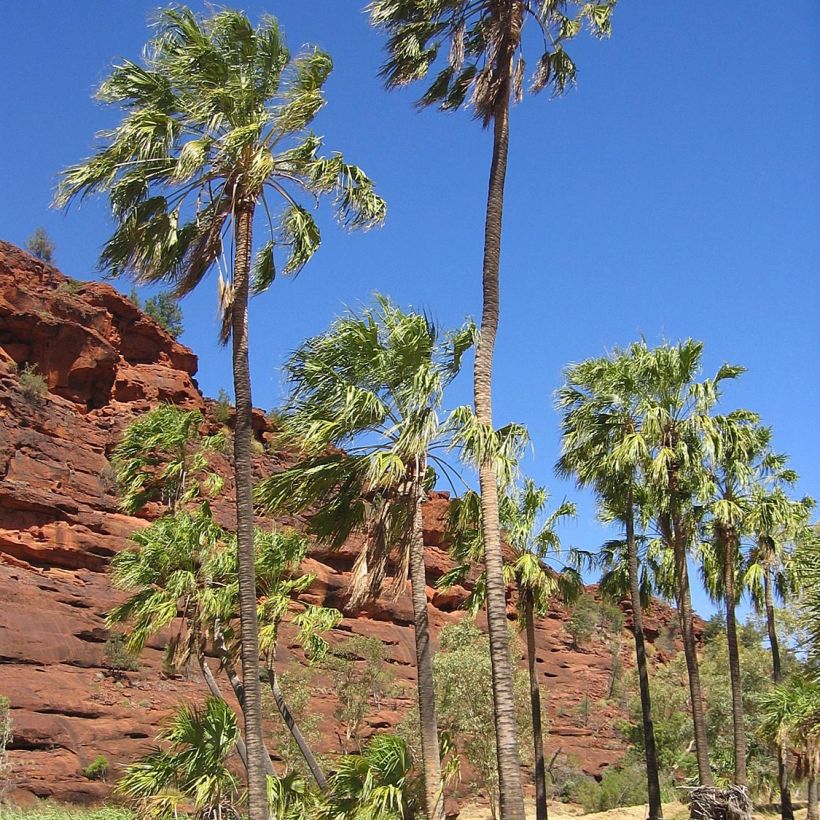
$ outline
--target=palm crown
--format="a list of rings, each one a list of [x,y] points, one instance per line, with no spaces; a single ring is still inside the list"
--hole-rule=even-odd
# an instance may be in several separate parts
[[[319,247],[319,228],[299,197],[333,196],[337,218],[350,227],[368,227],[384,220],[385,204],[374,192],[372,182],[358,167],[346,163],[341,154],[321,155],[322,140],[307,129],[324,103],[323,86],[333,66],[329,55],[316,48],[291,57],[274,18],[266,16],[255,29],[242,13],[225,9],[204,20],[185,7],[160,11],[155,35],[146,48],[143,66],[125,59],[97,91],[101,101],[121,106],[127,112],[119,127],[102,135],[105,144],[94,156],[64,171],[56,199],[59,205],[97,192],[108,192],[117,229],[102,251],[101,266],[115,275],[132,274],[140,281],[170,280],[179,297],[194,289],[213,265],[220,265],[226,233],[238,211],[262,204],[269,236],[255,258],[254,290],[264,291],[276,277],[275,256],[283,252],[282,273],[297,273]],[[230,305],[230,285],[223,281],[223,300]]]

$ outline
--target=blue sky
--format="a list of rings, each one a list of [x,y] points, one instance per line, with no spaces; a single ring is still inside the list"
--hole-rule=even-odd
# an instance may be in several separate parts
[[[502,265],[502,319],[494,387],[497,424],[512,420],[528,424],[535,448],[526,468],[537,480],[580,501],[581,517],[563,530],[566,543],[590,548],[606,536],[594,521],[593,501],[552,477],[558,450],[558,419],[551,402],[565,365],[644,336],[652,343],[692,336],[705,341],[707,371],[728,360],[750,369],[726,394],[726,406],[749,406],[775,428],[776,447],[790,453],[801,478],[798,492],[820,496],[818,353],[820,349],[820,7],[815,0],[791,0],[776,12],[763,0],[726,0],[720,3],[620,0],[610,41],[579,41],[571,50],[579,66],[578,86],[563,99],[531,98],[513,112]],[[322,330],[344,306],[361,304],[377,289],[402,304],[425,308],[445,326],[479,314],[482,229],[490,146],[488,135],[467,115],[415,111],[413,92],[385,93],[376,76],[382,56],[380,35],[369,29],[360,0],[238,3],[251,15],[270,12],[279,17],[292,49],[313,42],[331,51],[336,67],[327,87],[328,104],[315,123],[329,147],[364,167],[389,203],[387,225],[364,235],[345,233],[323,217],[324,244],[299,279],[279,281],[251,307],[254,402],[268,409],[282,398],[281,361],[304,337]],[[65,214],[48,208],[58,170],[90,153],[94,133],[115,123],[118,115],[90,99],[114,59],[139,56],[154,3],[34,0],[4,8],[4,46],[0,53],[0,89],[5,117],[0,134],[0,237],[21,245],[36,226],[44,226],[56,242],[58,266],[76,278],[94,278],[97,253],[112,226],[102,202],[90,202]],[[185,301],[185,341],[200,355],[199,385],[210,395],[231,384],[229,354],[218,347],[214,280]],[[457,383],[450,404],[469,401],[469,378]]]

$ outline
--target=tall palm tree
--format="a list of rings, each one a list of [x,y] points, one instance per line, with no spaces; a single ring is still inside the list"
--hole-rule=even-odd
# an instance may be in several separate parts
[[[428,820],[443,818],[443,793],[436,715],[426,587],[422,515],[433,464],[448,472],[440,450],[453,442],[453,420],[441,415],[444,390],[458,372],[462,355],[471,346],[475,329],[470,325],[443,335],[425,315],[403,312],[383,297],[377,297],[377,307],[337,319],[326,333],[309,339],[293,354],[285,369],[293,389],[283,421],[286,434],[303,453],[303,459],[291,468],[267,478],[258,487],[257,498],[271,512],[312,510],[309,529],[320,540],[339,548],[354,531],[363,534],[366,542],[354,565],[350,602],[354,606],[381,593],[393,553],[397,561],[393,590],[398,596],[409,572],[414,619],[420,724],[425,785],[425,804]]]
[[[648,574],[640,562],[636,523],[640,518],[641,501],[646,495],[642,476],[647,464],[648,446],[642,435],[642,420],[637,407],[640,390],[631,356],[626,351],[616,351],[610,356],[593,359],[568,367],[565,373],[565,385],[557,392],[557,405],[562,413],[562,453],[556,468],[559,474],[575,477],[580,487],[588,486],[594,489],[604,519],[623,524],[625,555],[620,546],[610,553],[614,560],[604,561],[604,569],[630,599],[632,610],[632,626],[639,682],[649,809],[649,820],[662,820],[663,814],[658,761],[655,739],[643,617],[643,610],[647,600]]]
[[[586,24],[595,36],[608,36],[615,0],[591,3],[562,0],[547,3],[527,0],[372,0],[369,7],[372,23],[387,33],[388,58],[381,72],[389,89],[427,78],[433,70],[435,77],[420,100],[420,106],[436,105],[445,110],[455,110],[470,104],[485,128],[493,125],[493,142],[485,217],[481,323],[474,365],[474,401],[476,417],[489,433],[493,428],[491,389],[494,350],[499,318],[499,276],[504,195],[509,146],[511,101],[523,98],[525,78],[523,35],[528,22],[534,25],[538,54],[530,88],[536,93],[550,86],[557,96],[573,83],[576,68],[564,47]],[[509,820],[524,820],[524,810],[506,610],[497,489],[492,456],[488,453],[479,466],[487,580],[487,610],[493,673],[496,731],[502,815]]]
[[[543,740],[541,694],[537,676],[535,634],[535,618],[545,616],[552,601],[559,593],[566,604],[575,599],[583,587],[580,576],[574,569],[564,566],[559,573],[545,564],[550,555],[561,552],[560,539],[556,530],[560,520],[577,515],[573,502],[564,501],[548,515],[544,515],[549,497],[548,491],[527,478],[520,488],[501,493],[499,510],[501,526],[505,543],[505,577],[513,581],[516,587],[519,623],[525,630],[534,752],[537,820],[548,820],[545,758]],[[448,528],[452,554],[458,565],[439,580],[439,585],[445,587],[464,580],[483,555],[480,496],[471,490],[451,505]],[[475,613],[484,606],[486,595],[486,573],[482,572],[477,579],[465,605]]]
[[[783,676],[775,610],[775,598],[785,601],[796,596],[794,574],[791,570],[792,553],[790,546],[806,526],[813,501],[808,498],[796,502],[789,499],[781,486],[773,488],[753,485],[748,514],[748,527],[754,542],[747,558],[743,585],[749,589],[751,600],[756,611],[765,617],[772,661],[772,678],[775,685],[782,682]],[[795,820],[790,791],[787,750],[778,743],[778,779],[782,820]]]
[[[737,785],[746,786],[746,743],[742,686],[736,615],[736,608],[742,589],[740,578],[742,563],[741,542],[747,528],[750,495],[754,480],[782,466],[782,458],[767,452],[771,437],[771,430],[760,426],[758,415],[747,411],[737,411],[715,417],[707,438],[704,485],[701,495],[709,517],[706,523],[712,541],[702,553],[702,569],[706,588],[714,600],[723,602],[725,607],[733,728],[734,780]]]
[[[213,267],[218,267],[223,342],[231,338],[236,410],[234,457],[242,626],[242,672],[245,691],[244,714],[249,757],[248,790],[250,820],[267,818],[253,554],[252,404],[248,354],[248,295],[266,291],[276,275],[275,256],[283,252],[281,273],[297,274],[321,243],[318,226],[299,199],[332,196],[339,219],[354,229],[382,222],[386,207],[361,169],[346,163],[341,154],[320,155],[322,141],[308,127],[324,103],[322,88],[333,66],[328,54],[314,48],[292,58],[275,18],[265,17],[256,28],[242,12],[224,9],[202,18],[183,6],[161,10],[141,65],[125,59],[101,86],[97,97],[126,111],[120,125],[103,135],[104,146],[89,159],[64,171],[56,200],[61,206],[91,194],[107,192],[117,228],[103,249],[99,263],[113,275],[131,274],[138,283],[169,281],[177,298],[191,292]],[[253,257],[253,233],[257,209],[269,237]]]

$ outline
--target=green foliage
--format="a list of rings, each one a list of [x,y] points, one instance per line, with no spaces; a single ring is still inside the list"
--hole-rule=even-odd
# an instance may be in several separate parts
[[[584,777],[573,784],[570,793],[571,801],[581,804],[587,813],[608,811],[615,808],[642,805],[646,803],[646,776],[642,764],[636,761],[628,762],[623,764],[605,769],[599,782],[590,777]],[[664,802],[675,799],[675,792],[671,783],[662,784]]]
[[[233,415],[233,405],[229,395],[224,388],[220,388],[216,401],[211,410],[213,418],[218,424],[225,425],[229,424]]]
[[[235,714],[224,701],[211,697],[203,707],[182,706],[167,727],[157,736],[161,746],[128,766],[117,787],[117,792],[133,806],[138,816],[147,820],[172,820],[184,807],[191,806],[197,820],[219,817],[229,820],[239,820],[241,799],[240,784],[227,765],[227,759],[240,735]]]
[[[498,798],[498,780],[494,726],[494,711],[491,663],[487,638],[470,617],[464,617],[460,622],[445,627],[440,634],[440,649],[434,658],[434,672],[436,692],[436,709],[440,734],[451,741],[455,755],[468,762],[477,778],[466,784],[475,795],[481,793],[488,796],[492,806],[496,806]],[[531,714],[529,706],[529,690],[526,672],[518,670],[515,679],[515,694],[523,754],[531,749]],[[407,737],[415,757],[419,756],[415,713],[411,712],[402,723],[401,732]]]
[[[109,770],[109,760],[103,755],[97,755],[82,771],[84,777],[91,780],[105,780]]]
[[[32,404],[41,404],[48,392],[48,386],[45,377],[37,372],[36,365],[28,363],[18,368],[17,378],[22,393],[25,399]]]
[[[316,816],[322,820],[404,820],[408,817],[413,817],[420,806],[418,795],[418,784],[413,776],[412,759],[404,739],[392,734],[378,734],[370,740],[361,754],[344,756],[337,761],[336,770],[330,778],[325,796],[326,804]]]
[[[61,284],[59,289],[63,292],[75,295],[81,292],[85,285],[84,281],[68,277]]]
[[[153,319],[176,340],[184,331],[182,310],[177,299],[169,291],[163,291],[155,296],[149,298],[144,302],[143,311]]]
[[[103,647],[103,652],[105,663],[108,669],[117,674],[130,671],[137,671],[139,668],[138,656],[128,648],[128,642],[125,636],[120,632],[112,632]]]
[[[572,645],[576,649],[586,646],[596,633],[599,620],[599,606],[592,596],[586,593],[579,596],[573,606],[569,617],[563,626],[572,639]]]
[[[336,717],[344,727],[347,739],[355,741],[357,748],[361,749],[361,729],[368,714],[380,708],[382,698],[387,695],[393,682],[393,675],[388,671],[385,661],[384,644],[377,638],[361,636],[352,636],[329,652],[323,663],[334,681],[337,699]]]
[[[54,262],[54,257],[55,245],[44,228],[38,227],[28,239],[26,243],[26,250],[32,255],[40,260],[50,264]]]
[[[198,432],[205,420],[198,410],[186,411],[169,404],[163,404],[132,422],[126,429],[112,456],[112,463],[120,490],[122,508],[129,513],[137,512],[150,501],[158,500],[172,509],[206,494],[216,494],[221,487],[220,477],[209,469],[209,454],[224,448],[224,436],[220,434],[206,436]]]
[[[54,804],[44,802],[32,807],[25,808],[3,807],[0,811],[0,817],[4,820],[136,820],[135,816],[126,808],[113,806],[89,808]]]

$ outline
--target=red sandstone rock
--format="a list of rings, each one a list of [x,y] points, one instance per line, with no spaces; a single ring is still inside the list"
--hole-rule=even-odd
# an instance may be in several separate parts
[[[9,751],[17,797],[35,796],[90,803],[107,795],[108,784],[86,779],[81,770],[101,753],[112,762],[113,772],[149,747],[161,723],[181,700],[201,699],[205,692],[194,671],[186,679],[168,680],[161,675],[163,640],[153,641],[143,652],[140,669],[117,682],[104,673],[105,614],[119,599],[106,573],[110,557],[128,545],[128,536],[158,512],[148,509],[139,518],[123,515],[118,509],[108,457],[124,425],[162,400],[208,409],[194,382],[197,358],[110,286],[94,282],[72,287],[57,270],[0,241],[0,631],[0,693],[10,696],[15,737]],[[607,693],[610,656],[603,644],[582,653],[571,651],[563,627],[564,612],[558,605],[536,626],[537,664],[551,720],[547,749],[577,757],[589,773],[596,773],[622,756],[623,742],[614,732],[614,711],[593,712],[586,727],[568,715],[586,697],[595,702]],[[315,546],[303,568],[317,576],[304,601],[340,607],[346,616],[330,640],[337,643],[352,633],[381,639],[400,691],[368,717],[369,732],[396,726],[413,698],[415,655],[409,597],[383,597],[359,613],[346,608],[346,587],[359,544],[354,540],[336,553]],[[430,620],[434,633],[463,616],[458,609],[468,591],[461,586],[443,593],[434,584],[449,566],[442,533],[450,495],[436,491],[424,509]],[[328,681],[316,682],[309,710],[319,717],[324,753],[344,751],[344,736],[334,718],[335,698]],[[49,393],[42,401],[26,401],[10,363],[34,365],[47,378]],[[232,483],[228,458],[219,455],[215,464],[226,476],[223,496],[214,503],[215,513],[227,527],[233,522]],[[283,666],[302,662],[291,633],[285,628],[282,643]],[[287,462],[286,455],[256,457],[255,473],[259,477]],[[651,617],[650,638],[671,618],[668,608],[656,604]],[[268,440],[271,432],[262,411],[254,414],[255,435]],[[282,523],[300,526],[297,518]]]

